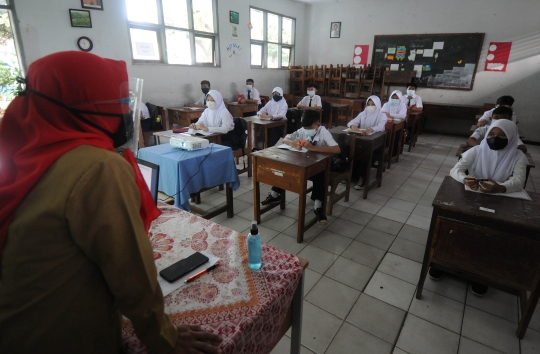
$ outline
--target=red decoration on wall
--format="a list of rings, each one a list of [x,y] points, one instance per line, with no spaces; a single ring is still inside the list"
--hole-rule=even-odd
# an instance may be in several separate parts
[[[361,65],[366,66],[368,62],[369,45],[356,45],[354,46],[353,57],[353,64],[351,64],[355,67],[360,67]]]
[[[490,42],[486,59],[485,66],[484,70],[491,72],[505,72],[507,67],[509,57],[512,44],[512,42]]]

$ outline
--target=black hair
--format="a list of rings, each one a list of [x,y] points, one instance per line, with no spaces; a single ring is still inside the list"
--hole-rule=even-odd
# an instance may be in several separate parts
[[[511,96],[502,96],[498,98],[496,102],[499,105],[507,105],[511,107],[513,105],[514,101],[513,97]]]
[[[250,82],[254,84],[254,80],[252,79],[248,79],[247,78],[246,83]]]
[[[318,111],[312,110],[306,110],[303,117],[302,123],[302,127],[306,128],[310,128],[314,123],[318,123],[319,122],[319,118],[320,116]]]
[[[507,116],[511,119],[513,114],[513,110],[511,108],[504,106],[500,106],[496,108],[495,108],[492,114],[509,115]]]
[[[201,86],[205,84],[206,84],[210,87],[211,87],[210,82],[208,80],[204,80],[200,82]]]
[[[407,88],[410,87],[414,87],[416,91],[417,87],[417,84],[414,82],[410,82],[409,84],[408,82]]]
[[[318,89],[317,85],[313,83],[309,83],[311,84],[308,84],[307,88],[310,89],[308,88],[313,88]]]

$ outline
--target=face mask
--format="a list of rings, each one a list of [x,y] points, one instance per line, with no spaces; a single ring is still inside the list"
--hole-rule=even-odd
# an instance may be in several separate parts
[[[376,106],[367,106],[366,109],[368,113],[372,113],[376,111]]]
[[[277,95],[273,95],[273,97],[274,101],[278,102],[279,101],[282,99],[282,96]]]
[[[393,106],[397,106],[399,104],[400,100],[398,99],[390,99],[389,102],[390,100],[390,105]]]
[[[307,136],[311,137],[315,136],[317,130],[315,129],[304,129],[304,131],[306,135]]]
[[[206,104],[209,109],[214,110],[216,109],[216,105],[215,101],[207,101]]]
[[[205,94],[206,96],[206,93],[207,95],[210,89],[208,88],[201,88],[201,89],[204,95]]]
[[[414,96],[415,92],[415,90],[407,90],[407,95],[411,97]]]
[[[508,139],[504,139],[500,137],[493,137],[491,138],[487,138],[486,141],[490,149],[495,150],[500,150],[505,148],[508,144]]]
[[[253,90],[252,89],[252,85],[246,85],[246,89],[249,91]]]
[[[307,91],[307,93],[309,97],[313,97],[315,94],[315,92],[313,91]]]

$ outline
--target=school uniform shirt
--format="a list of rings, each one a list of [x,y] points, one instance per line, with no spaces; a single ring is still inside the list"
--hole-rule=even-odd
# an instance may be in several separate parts
[[[144,103],[140,102],[140,110],[141,114],[143,117],[143,119],[147,119],[151,117],[150,116],[149,111],[147,107]]]
[[[234,129],[234,122],[232,116],[223,103],[223,99],[221,95],[218,91],[212,90],[207,94],[213,98],[216,103],[216,107],[213,111],[209,108],[206,108],[200,118],[198,119],[197,124],[202,124],[207,127],[209,132],[214,133],[220,133],[225,134],[230,131]]]
[[[526,155],[521,151],[517,149],[518,143],[517,125],[508,119],[500,119],[492,123],[488,132],[495,127],[502,129],[508,138],[508,144],[504,149],[496,150],[490,149],[485,138],[479,145],[474,147],[463,153],[462,158],[450,171],[450,175],[459,182],[463,183],[464,178],[468,176],[473,176],[484,179],[490,178],[500,184],[506,186],[506,193],[516,192],[522,190],[525,181],[527,160]],[[468,174],[464,173],[468,169]]]
[[[306,140],[314,145],[322,147],[327,146],[334,146],[338,145],[336,141],[333,138],[331,133],[324,127],[320,126],[317,131],[314,137],[310,137],[305,134],[305,129],[301,128],[295,132],[285,137],[293,141],[296,140]]]
[[[206,105],[206,96],[204,93],[199,99],[199,100],[195,102],[195,104],[200,105]]]
[[[422,100],[421,97],[415,94],[411,97],[404,95],[402,100],[405,105],[407,108],[416,105],[417,108],[423,108]]]
[[[311,107],[315,107],[315,106],[323,108],[322,107],[322,101],[320,96],[319,95],[315,95],[312,97],[311,97],[308,95],[307,95],[300,101],[298,105]],[[311,100],[311,106],[310,103],[310,98]]]
[[[486,126],[478,127],[470,137],[476,139],[478,142],[479,144],[485,137],[490,127],[490,125],[484,125]],[[524,144],[518,136],[518,146],[523,145],[525,145]]]
[[[491,123],[491,118],[493,114],[493,111],[497,108],[493,108],[493,109],[486,111],[479,120],[480,121],[487,121],[487,124],[485,125],[490,125]],[[512,116],[512,120],[515,124],[517,121],[517,116],[515,112],[513,112]]]
[[[367,101],[368,102],[371,100],[375,105],[377,111],[370,113],[366,110],[360,113],[357,117],[350,121],[347,125],[349,128],[353,125],[357,126],[360,129],[365,129],[372,128],[374,132],[380,132],[385,131],[385,125],[387,121],[386,115],[382,113],[381,104],[380,99],[376,96],[370,96]]]
[[[280,117],[286,120],[286,116],[288,108],[287,102],[283,97],[281,100],[276,102],[274,99],[271,99],[264,107],[259,110],[258,114],[266,114],[271,115],[275,118],[279,118]]]
[[[394,106],[390,106],[390,102],[385,103],[382,108],[382,112],[385,113],[390,113],[390,115],[394,118],[401,119],[405,119],[407,114],[407,108],[405,104],[403,103],[402,94],[399,90],[394,90],[390,96],[391,97],[395,94],[399,97],[400,101],[399,105]]]
[[[259,92],[255,87],[252,87],[252,89],[249,93],[249,99],[248,96],[248,90],[246,89],[245,88],[243,94],[245,99],[253,100],[257,100],[257,104],[261,104]]]

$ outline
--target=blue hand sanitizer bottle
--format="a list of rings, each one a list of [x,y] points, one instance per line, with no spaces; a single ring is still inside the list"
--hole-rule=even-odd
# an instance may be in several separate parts
[[[262,244],[261,243],[261,236],[258,231],[257,223],[256,221],[252,221],[250,233],[249,232],[247,240],[248,246],[248,267],[252,270],[256,270],[260,269],[262,264],[261,257]]]

